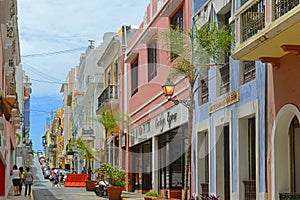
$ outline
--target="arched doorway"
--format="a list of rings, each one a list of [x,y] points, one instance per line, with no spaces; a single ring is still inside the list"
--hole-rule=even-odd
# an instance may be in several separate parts
[[[282,107],[276,116],[272,132],[272,195],[272,199],[279,199],[279,193],[300,193],[300,127],[299,123],[300,119],[300,113],[297,107],[293,105],[289,104]]]

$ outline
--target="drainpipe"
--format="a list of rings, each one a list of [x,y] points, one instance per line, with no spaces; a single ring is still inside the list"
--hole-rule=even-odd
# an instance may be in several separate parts
[[[129,191],[129,177],[128,179],[129,171],[129,137],[128,128],[126,125],[124,128],[124,132],[126,135],[126,137],[125,142],[126,140],[125,146],[126,150],[125,151],[125,158],[126,160],[125,165],[125,169],[127,173],[127,178],[126,182],[128,183],[126,187],[126,191]],[[128,63],[126,63],[124,62],[124,70],[123,77],[124,91],[123,96],[124,94],[123,100],[124,98],[124,106],[123,104],[124,109],[124,113],[127,114],[128,112],[128,107],[127,103],[128,99],[127,93],[128,89],[127,79]],[[127,27],[128,26],[124,25],[122,27],[123,30],[122,31],[124,35],[124,60],[125,62],[126,57],[127,41]]]

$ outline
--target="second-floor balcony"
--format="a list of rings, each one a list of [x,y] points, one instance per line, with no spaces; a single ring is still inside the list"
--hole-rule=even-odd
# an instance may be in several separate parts
[[[300,44],[299,40],[300,20],[299,21],[300,11],[299,0],[248,0],[235,14],[236,36],[236,47],[232,57],[237,60],[262,60],[265,58],[279,58],[290,52],[298,53]]]
[[[112,107],[113,107],[118,104],[119,95],[118,94],[118,85],[109,85],[109,86],[105,88],[98,98],[98,111],[102,108],[107,106]]]

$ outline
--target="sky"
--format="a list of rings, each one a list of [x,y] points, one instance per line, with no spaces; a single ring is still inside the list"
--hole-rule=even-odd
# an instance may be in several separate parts
[[[89,44],[88,40],[94,40],[97,47],[102,41],[102,38],[105,32],[117,32],[122,25],[139,25],[143,20],[146,8],[150,1],[146,0],[87,0],[83,1],[77,0],[18,0],[18,22],[20,43],[21,59],[21,63],[26,74],[31,79],[32,87],[32,93],[30,99],[31,108],[30,113],[30,137],[33,142],[33,150],[42,149],[41,138],[44,133],[44,128],[46,123],[46,119],[51,117],[51,112],[62,106],[62,94],[60,93],[61,85],[66,79],[68,71],[79,64],[80,53],[84,53]]]

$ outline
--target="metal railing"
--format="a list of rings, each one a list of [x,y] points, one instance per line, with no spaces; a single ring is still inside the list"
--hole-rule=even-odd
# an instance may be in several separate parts
[[[246,83],[250,81],[255,79],[256,77],[256,70],[255,61],[243,61],[243,68],[244,66],[243,73],[243,83]]]
[[[242,12],[241,23],[241,28],[242,42],[246,41],[249,38],[255,35],[256,34],[265,27],[265,0],[261,0],[254,4],[243,13]]]
[[[224,65],[222,68],[220,68],[221,79],[222,81],[220,88],[220,95],[224,94],[228,92],[229,92],[230,88],[230,71],[229,64]]]
[[[118,95],[118,86],[116,85],[109,85],[108,87],[104,89],[104,90],[98,98],[98,108],[102,106],[102,104],[108,101],[109,100],[113,99],[117,99],[119,98]]]
[[[275,20],[282,16],[291,10],[298,5],[299,5],[299,0],[274,0],[273,2],[274,8],[273,6],[274,20]]]

